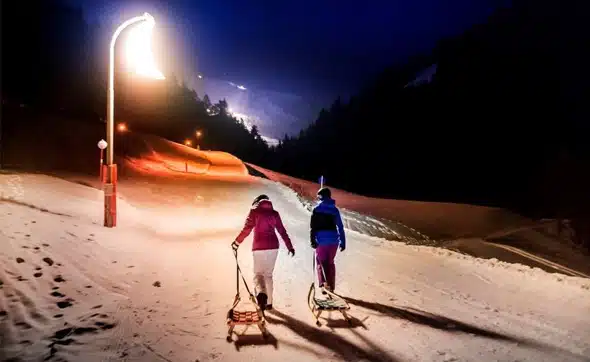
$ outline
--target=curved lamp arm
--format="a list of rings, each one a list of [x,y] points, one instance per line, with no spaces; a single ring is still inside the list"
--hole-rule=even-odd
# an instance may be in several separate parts
[[[113,35],[110,43],[109,58],[108,86],[107,103],[107,141],[110,146],[107,150],[106,164],[108,165],[113,164],[114,154],[113,150],[114,126],[113,127],[114,119],[114,89],[115,47],[117,39],[123,30],[129,26],[138,22],[145,21],[151,24],[155,23],[154,18],[147,12],[143,14],[143,15],[131,18],[121,24],[116,30]]]

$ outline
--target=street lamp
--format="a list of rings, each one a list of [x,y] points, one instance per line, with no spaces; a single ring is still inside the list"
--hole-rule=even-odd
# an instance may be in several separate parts
[[[186,146],[190,146],[192,145],[192,141],[188,139],[186,139],[184,143]]]
[[[116,198],[117,168],[114,162],[114,86],[115,48],[116,42],[119,36],[124,29],[136,23],[143,22],[142,26],[135,27],[128,40],[127,45],[127,54],[135,69],[137,74],[159,79],[164,79],[164,76],[155,67],[150,44],[151,32],[155,24],[154,18],[149,13],[144,13],[143,15],[131,18],[120,25],[115,31],[110,42],[109,57],[108,87],[107,94],[107,120],[106,124],[107,142],[108,146],[107,150],[105,170],[106,178],[104,186],[104,226],[108,227],[112,227],[116,226]]]
[[[117,126],[117,130],[120,132],[124,132],[128,130],[127,125],[124,123],[119,123]]]

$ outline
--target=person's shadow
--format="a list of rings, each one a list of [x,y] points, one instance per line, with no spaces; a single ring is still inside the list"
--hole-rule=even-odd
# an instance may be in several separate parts
[[[373,362],[395,362],[399,360],[391,356],[374,343],[363,337],[363,342],[370,347],[368,350],[362,348],[350,342],[346,339],[336,334],[329,330],[316,327],[285,314],[276,310],[269,311],[266,317],[267,321],[271,324],[284,326],[303,338],[307,339],[310,343],[318,345],[334,352],[343,360],[365,360]]]
[[[535,341],[527,338],[517,337],[489,330],[457,320],[412,308],[406,308],[391,306],[373,302],[369,302],[348,297],[343,297],[348,303],[370,310],[377,312],[390,317],[404,319],[411,322],[427,326],[452,333],[467,333],[482,337],[503,341],[516,343],[534,349],[544,350],[550,353],[556,353],[558,360],[572,359],[579,360],[580,356],[564,349],[541,342]],[[590,358],[582,360],[590,362]]]

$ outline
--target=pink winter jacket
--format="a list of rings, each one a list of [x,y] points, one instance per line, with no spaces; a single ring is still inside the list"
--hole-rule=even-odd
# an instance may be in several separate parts
[[[261,250],[279,249],[279,243],[275,228],[281,236],[288,250],[294,250],[293,246],[280,217],[279,213],[273,209],[272,203],[268,200],[262,200],[251,209],[242,230],[235,241],[240,245],[254,228],[254,238],[252,251]]]

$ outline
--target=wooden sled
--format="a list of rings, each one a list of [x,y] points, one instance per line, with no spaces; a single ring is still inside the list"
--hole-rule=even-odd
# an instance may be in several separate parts
[[[319,320],[322,313],[326,311],[330,312],[337,311],[341,313],[349,325],[352,326],[352,320],[347,313],[350,307],[346,300],[340,296],[334,293],[324,286],[322,286],[322,293],[326,295],[326,298],[316,298],[315,277],[311,285],[308,294],[308,306],[316,321],[316,325],[320,328],[321,324]],[[316,272],[315,263],[315,255],[314,253],[313,270],[314,276]],[[320,266],[324,275],[325,279],[325,274],[323,268]]]
[[[254,296],[251,292],[241,272],[237,258],[237,251],[233,251],[236,258],[237,274],[236,284],[237,286],[237,292],[232,306],[227,314],[226,323],[228,327],[227,339],[228,343],[232,341],[232,336],[235,326],[242,325],[246,326],[244,332],[252,325],[257,325],[264,338],[268,338],[269,334],[266,325],[266,321],[262,311],[258,305]],[[241,275],[244,284],[249,294],[249,300],[254,306],[254,310],[239,311],[235,309],[239,304],[241,300],[239,288],[239,281]]]

